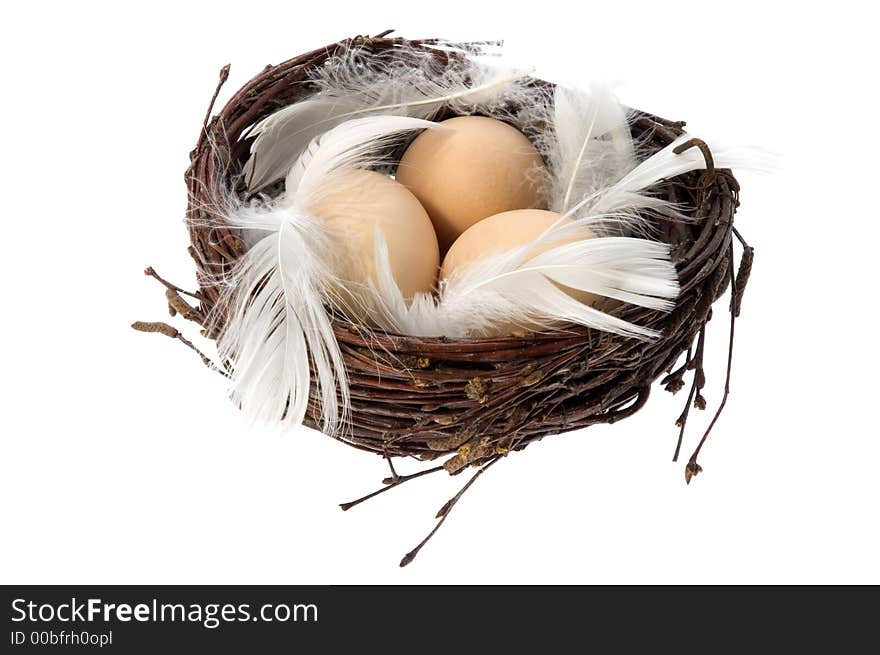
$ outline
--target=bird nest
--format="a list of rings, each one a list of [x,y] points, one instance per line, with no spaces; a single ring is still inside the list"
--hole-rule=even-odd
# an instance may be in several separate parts
[[[690,408],[706,408],[704,360],[707,326],[713,315],[713,304],[732,286],[729,314],[731,356],[734,325],[750,270],[753,252],[733,226],[739,187],[729,169],[715,169],[710,149],[700,139],[690,139],[675,152],[698,147],[705,158],[706,168],[663,181],[655,193],[683,208],[687,221],[651,216],[660,239],[670,244],[682,291],[670,313],[622,304],[610,312],[628,321],[657,330],[661,337],[648,342],[573,325],[552,331],[479,339],[422,338],[381,332],[337,318],[332,325],[344,357],[351,394],[351,414],[341,438],[350,445],[391,458],[405,456],[438,462],[413,476],[398,476],[393,470],[380,492],[429,472],[445,470],[452,475],[477,466],[475,477],[496,461],[546,436],[628,418],[646,404],[655,381],[674,393],[685,387],[685,377],[690,374],[688,397],[678,421],[677,458]],[[409,41],[384,35],[349,39],[268,67],[241,88],[218,114],[212,115],[214,102],[229,71],[224,67],[187,171],[189,250],[198,270],[199,291],[189,293],[146,270],[166,285],[170,310],[201,325],[207,337],[217,337],[226,311],[216,280],[229,270],[247,248],[236,229],[223,225],[222,205],[231,181],[240,173],[250,150],[246,129],[280,108],[308,97],[311,92],[307,74],[341,49],[357,47],[392,56],[402,43],[430,53],[441,67],[455,53],[431,40]],[[660,150],[684,133],[684,124],[635,111],[630,128],[646,156]],[[161,332],[193,346],[176,328],[160,323],[137,323],[138,329]],[[697,460],[708,430],[685,465],[687,481],[701,470]],[[318,428],[319,402],[313,394],[307,423]],[[459,497],[459,493],[438,514],[441,522]],[[742,244],[740,264],[735,263],[734,238]],[[727,397],[726,385],[715,418]],[[404,564],[411,560],[418,548],[404,558]]]

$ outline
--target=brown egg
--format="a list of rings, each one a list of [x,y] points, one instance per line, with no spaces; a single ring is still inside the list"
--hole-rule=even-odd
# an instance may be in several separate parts
[[[544,210],[526,209],[503,212],[481,220],[466,230],[455,242],[446,254],[441,267],[440,276],[442,280],[465,268],[477,259],[510,251],[534,240],[560,219],[559,213]],[[505,324],[496,326],[482,336],[498,336],[517,333],[527,330],[539,330],[542,326],[525,321],[517,324]],[[536,246],[529,258],[534,257],[551,248],[575,241],[597,236],[591,231],[587,230],[578,235]],[[600,298],[594,294],[569,288],[557,283],[558,287],[580,302],[592,305]]]
[[[505,211],[539,207],[542,201],[540,192],[543,180],[542,158],[523,133],[500,121],[484,117],[468,116],[452,118],[441,123],[446,129],[425,130],[415,139],[402,156],[395,178],[410,189],[428,211],[437,233],[441,252],[445,252],[462,233],[479,220]]]
[[[310,207],[314,214],[328,224],[341,251],[338,255],[336,273],[346,281],[345,288],[337,290],[340,296],[339,304],[354,317],[363,317],[363,310],[358,300],[358,287],[376,280],[376,268],[374,244],[376,228],[380,229],[387,243],[392,273],[404,297],[409,301],[417,292],[431,292],[435,285],[439,261],[439,252],[436,236],[428,214],[413,194],[391,178],[373,171],[355,170],[341,175],[331,190]]]

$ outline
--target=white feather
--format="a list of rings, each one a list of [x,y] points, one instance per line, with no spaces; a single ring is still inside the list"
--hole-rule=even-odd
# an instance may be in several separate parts
[[[328,97],[306,100],[287,106],[263,119],[251,129],[250,136],[256,137],[250,147],[250,156],[243,169],[244,178],[250,191],[258,191],[286,174],[292,164],[310,141],[321,133],[334,127],[335,123],[326,119],[355,109],[358,105],[354,100],[344,97]]]
[[[576,202],[617,181],[635,166],[635,156],[626,113],[608,86],[594,82],[586,91],[557,86],[554,94],[552,117],[553,130],[548,130],[539,144],[548,162],[550,170],[546,193],[550,209],[564,214]]]
[[[257,191],[285,176],[291,165],[314,138],[347,120],[370,114],[405,115],[423,119],[433,118],[442,108],[450,108],[457,114],[478,113],[508,118],[509,107],[520,107],[520,113],[527,114],[539,104],[532,98],[544,92],[525,83],[532,70],[513,70],[493,67],[466,56],[451,58],[445,67],[440,67],[430,54],[417,48],[396,48],[392,56],[382,53],[375,54],[360,48],[352,48],[332,57],[310,73],[310,81],[318,90],[310,98],[281,109],[253,126],[248,136],[256,137],[250,147],[251,155],[244,167],[244,177],[250,191]]]
[[[379,115],[348,120],[326,133],[315,137],[290,168],[285,181],[285,188],[296,190],[293,194],[287,193],[293,201],[304,207],[308,207],[321,195],[322,191],[331,187],[333,175],[355,168],[369,169],[378,167],[387,162],[388,149],[402,134],[425,129],[444,129],[440,125],[426,120],[403,116]]]
[[[324,224],[310,213],[311,204],[328,188],[338,189],[339,174],[352,168],[371,167],[381,160],[394,137],[435,124],[407,117],[376,116],[349,121],[315,140],[291,170],[286,193],[274,201],[231,205],[226,220],[242,231],[251,247],[238,261],[226,283],[229,291],[225,302],[230,309],[217,346],[222,358],[231,361],[233,370],[231,396],[252,420],[299,425],[306,415],[313,381],[320,401],[322,426],[327,432],[337,435],[344,428],[350,404],[344,364],[327,308],[339,283],[333,253],[342,250]]]
[[[617,181],[605,188],[599,189],[582,199],[577,206],[577,211],[589,214],[617,213],[626,212],[635,217],[640,210],[652,210],[677,215],[674,208],[665,201],[650,196],[648,192],[660,182],[691,171],[704,169],[706,165],[700,150],[696,148],[689,149],[680,154],[673,152],[677,147],[689,140],[693,136],[684,134],[664,148],[642,162]],[[739,166],[741,162],[739,153],[731,150],[713,149],[713,159],[717,168],[727,168]]]
[[[537,240],[506,252],[483,257],[442,283],[439,297],[419,293],[408,306],[391,275],[386,244],[379,234],[376,239],[377,283],[373,290],[373,319],[386,330],[419,336],[443,336],[453,338],[481,336],[499,324],[534,324],[550,326],[560,322],[571,322],[614,333],[641,338],[654,338],[656,333],[600,311],[573,298],[560,289],[557,284],[646,307],[668,312],[678,292],[676,271],[669,259],[669,245],[628,237],[578,238],[578,231],[585,237],[591,221],[560,222],[549,229]],[[578,240],[551,248],[534,257],[530,254],[542,245],[573,238]]]
[[[268,232],[238,262],[230,279],[229,316],[217,344],[220,355],[233,363],[231,397],[252,420],[263,422],[281,421],[289,425],[300,425],[307,411],[311,376],[308,362],[311,355],[317,375],[316,386],[322,401],[322,422],[331,432],[338,429],[340,416],[336,388],[342,389],[342,407],[348,406],[344,367],[323,302],[325,288],[333,282],[332,272],[321,254],[329,251],[327,241],[317,221],[307,214],[294,211],[285,206],[276,205],[263,210],[239,211],[230,218],[240,228]]]

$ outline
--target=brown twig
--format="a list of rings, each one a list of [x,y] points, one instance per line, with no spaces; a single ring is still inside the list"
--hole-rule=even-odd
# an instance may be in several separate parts
[[[432,530],[428,534],[417,546],[406,554],[401,560],[399,566],[404,567],[411,563],[420,551],[436,533],[448,517],[451,511],[461,498],[465,492],[469,489],[480,475],[481,475],[501,457],[497,456],[484,463],[479,469],[468,481],[457,494],[444,504],[435,516],[439,520]]]
[[[391,474],[390,480],[396,483],[400,477],[396,471],[393,462],[392,458],[386,448],[384,455],[383,455],[388,464]]]
[[[679,155],[690,149],[695,147],[700,150],[704,158],[706,164],[705,173],[705,180],[700,186],[709,186],[715,182],[715,169],[714,158],[708,145],[702,139],[696,138],[691,138],[678,146],[673,150],[674,154]]]
[[[162,322],[152,322],[136,321],[130,325],[134,329],[141,332],[162,334],[170,338],[176,339],[195,352],[200,358],[206,367],[228,378],[230,373],[221,369],[206,355],[189,340],[184,337],[177,329],[172,326]]]
[[[202,320],[201,313],[197,308],[192,306],[184,300],[178,292],[172,289],[166,289],[166,298],[169,308],[169,312],[172,317],[179,314],[185,319],[201,324]]]
[[[677,463],[682,444],[689,412],[696,390],[696,376],[693,376],[691,387],[683,410],[676,422],[676,426],[679,427],[679,433],[672,461]]]
[[[227,80],[230,72],[231,64],[226,64],[221,69],[219,75],[219,79],[214,92],[209,103],[203,122],[203,130],[206,132],[213,108],[216,101],[223,86]]]
[[[736,313],[731,310],[730,315],[730,327],[726,375],[723,395],[718,408],[695,450],[691,456],[685,468],[685,475],[686,483],[690,483],[691,479],[702,471],[702,467],[697,462],[698,456],[709,435],[725,407],[730,391],[730,383],[732,367],[734,336]],[[735,282],[733,270],[733,245],[730,244],[728,252],[730,263],[728,270],[730,277],[731,288],[735,288]]]
[[[189,296],[198,300],[202,300],[201,291],[193,293],[179,287],[161,277],[153,268],[151,265],[144,269],[144,274],[155,279],[168,289],[180,294],[183,294]]]
[[[444,469],[441,465],[412,474],[403,476],[397,476],[397,478],[386,478],[382,481],[386,486],[379,489],[356,500],[340,504],[340,508],[345,512],[355,506],[410,480],[412,480]]]
[[[692,348],[688,348],[684,361],[678,368],[669,373],[661,380],[660,384],[673,394],[677,393],[683,386],[683,378],[685,371],[691,369],[692,352]]]
[[[733,233],[740,242],[743,248],[739,266],[736,276],[736,279],[731,297],[731,309],[738,318],[740,315],[743,296],[751,273],[754,257],[754,248],[747,243],[734,226]]]

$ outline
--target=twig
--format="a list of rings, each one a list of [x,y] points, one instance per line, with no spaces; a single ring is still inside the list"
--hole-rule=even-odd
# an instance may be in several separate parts
[[[701,176],[698,189],[701,195],[698,205],[703,205],[702,197],[706,190],[714,184],[716,178],[714,159],[710,149],[704,141],[698,138],[692,138],[678,146],[673,150],[674,154],[679,155],[688,150],[695,147],[700,150],[704,158],[706,166],[705,171]]]
[[[748,245],[739,232],[733,227],[733,233],[740,242],[743,248],[743,251],[732,291],[730,303],[731,310],[738,318],[740,314],[743,296],[750,276],[754,258],[754,248]]]
[[[141,332],[162,334],[170,338],[178,340],[196,353],[200,358],[206,367],[228,378],[230,374],[220,368],[206,355],[180,333],[177,329],[172,326],[162,322],[152,322],[136,321],[130,325],[134,329]]]
[[[397,482],[400,477],[397,473],[393,464],[392,459],[388,452],[387,447],[386,447],[383,455],[387,462],[389,466],[391,473],[391,478],[390,478],[392,482]]]
[[[219,373],[229,379],[230,374],[220,368],[206,355],[195,346],[192,342],[187,339],[180,333],[178,332],[177,339],[197,353],[205,365],[210,369]]]
[[[682,444],[687,420],[692,401],[696,391],[696,375],[694,375],[688,397],[686,401],[685,406],[682,413],[676,422],[676,424],[680,429],[672,461],[677,463]]]
[[[483,472],[484,472],[500,458],[500,456],[496,456],[481,467],[462,488],[459,492],[443,505],[436,515],[440,520],[423,540],[413,549],[404,556],[400,562],[400,567],[406,566],[412,562],[420,551],[441,527],[449,515],[451,511],[463,495]]]
[[[736,313],[731,310],[730,315],[730,329],[726,376],[723,396],[718,408],[698,445],[689,460],[685,468],[685,475],[686,483],[690,483],[691,479],[702,471],[702,467],[697,462],[697,458],[710,433],[722,412],[725,406],[729,395],[733,353],[734,333]],[[728,252],[731,264],[728,268],[730,277],[731,288],[735,288],[735,282],[733,268],[733,247],[731,243]]]
[[[665,386],[672,382],[679,381],[683,376],[686,370],[689,370],[692,356],[692,349],[689,347],[684,361],[680,367],[670,372],[661,380],[660,384]],[[680,390],[681,386],[669,391],[674,393]]]
[[[149,265],[144,271],[145,275],[152,277],[158,281],[168,289],[178,293],[186,295],[201,301],[202,298],[199,292],[194,293],[183,289],[159,276],[157,272]]]
[[[442,470],[443,466],[441,465],[412,474],[403,476],[399,476],[395,479],[391,478],[384,478],[383,483],[387,485],[379,489],[356,500],[340,504],[340,508],[345,511],[359,504],[391,489],[410,480],[432,473]]]
[[[179,314],[185,319],[198,323],[201,327],[203,323],[203,318],[201,313],[198,308],[190,305],[187,301],[182,298],[180,294],[172,289],[166,289],[166,299],[168,303],[169,313],[173,317]]]
[[[748,244],[744,239],[741,234],[735,226],[731,226],[732,231],[733,233],[739,241],[743,248],[751,248]]]
[[[211,99],[204,118],[203,124],[203,128],[207,133],[207,128],[214,105],[222,87],[226,81],[227,81],[231,66],[230,64],[226,64],[220,70],[218,83]]]

